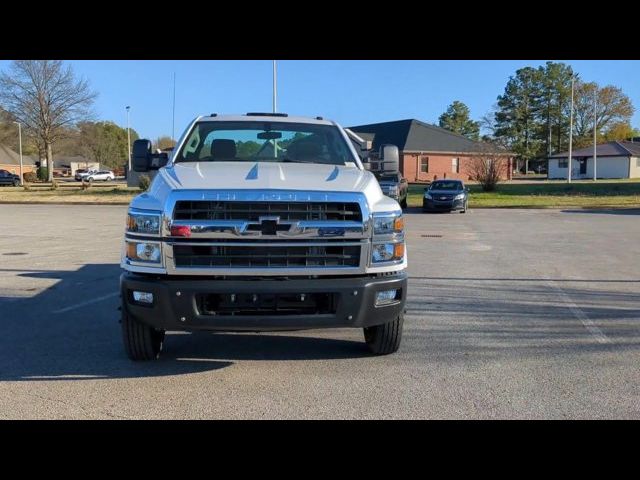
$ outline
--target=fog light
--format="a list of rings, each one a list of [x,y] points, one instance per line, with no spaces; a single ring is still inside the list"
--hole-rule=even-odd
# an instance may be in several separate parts
[[[135,291],[133,291],[133,298],[135,302],[148,304],[152,304],[153,302],[153,294],[149,292]]]
[[[392,290],[380,291],[376,293],[376,298],[375,305],[378,306],[394,303],[397,299],[398,294],[399,290]]]

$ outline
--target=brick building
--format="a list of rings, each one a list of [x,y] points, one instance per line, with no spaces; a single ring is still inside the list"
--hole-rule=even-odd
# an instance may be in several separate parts
[[[395,121],[348,127],[354,132],[365,140],[372,141],[374,151],[384,144],[394,144],[400,149],[400,168],[403,175],[410,182],[422,182],[431,181],[435,179],[452,178],[465,180],[471,180],[470,163],[471,159],[487,149],[483,142],[476,142],[448,130],[413,119]],[[504,157],[508,164],[505,173],[505,179],[511,179],[513,167],[513,155],[505,151]]]
[[[20,155],[7,146],[0,144],[0,170],[6,170],[16,175],[19,175],[20,169]],[[35,165],[36,161],[35,157],[23,155],[23,173],[32,172],[36,171],[37,169]]]

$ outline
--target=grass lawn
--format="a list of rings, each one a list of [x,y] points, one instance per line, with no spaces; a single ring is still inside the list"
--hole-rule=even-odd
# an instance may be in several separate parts
[[[496,192],[482,192],[479,185],[469,184],[470,193],[469,208],[488,207],[567,207],[571,206],[590,207],[607,206],[640,207],[640,181],[599,181],[595,183],[586,181],[569,184],[562,182],[546,182],[519,184],[514,182],[499,185]],[[0,203],[30,202],[67,203],[128,204],[133,197],[141,193],[140,189],[123,186],[115,187],[92,187],[84,191],[78,188],[60,188],[56,190],[36,189],[26,191],[20,187],[0,187]],[[421,206],[424,185],[412,184],[410,188],[408,202],[410,206]]]
[[[26,191],[21,187],[0,187],[0,203],[71,203],[78,202],[85,203],[108,204],[128,204],[133,197],[141,193],[140,189],[123,186],[113,187],[93,187],[83,191],[78,188],[66,188],[62,187],[55,190],[50,190],[39,188],[34,188],[30,191]]]
[[[563,207],[574,206],[587,207],[610,206],[640,206],[640,181],[613,181],[599,181],[595,183],[589,181],[575,182],[571,184],[564,182],[546,182],[521,184],[515,183],[500,184],[495,192],[482,192],[481,187],[475,184],[468,184],[470,190],[469,207]],[[424,185],[410,185],[408,202],[410,206],[421,206]]]

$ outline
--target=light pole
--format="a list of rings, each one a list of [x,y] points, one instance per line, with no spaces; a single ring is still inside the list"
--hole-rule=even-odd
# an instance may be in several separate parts
[[[571,82],[571,97],[570,120],[569,144],[568,161],[568,183],[571,183],[572,170],[572,140],[573,120],[574,98],[574,79],[572,75]]]
[[[593,170],[593,180],[596,181],[597,179],[597,153],[596,149],[597,135],[597,98],[598,90],[596,85],[594,93],[594,120],[593,143],[593,159],[594,163]]]
[[[126,106],[127,118],[127,127],[128,149],[128,172],[132,171],[131,170],[131,151],[130,130],[130,118],[129,116],[130,106]]]
[[[22,187],[23,183],[23,158],[22,149],[21,128],[21,123],[16,121],[12,122],[18,125],[19,137],[19,145],[20,167],[20,184]]]

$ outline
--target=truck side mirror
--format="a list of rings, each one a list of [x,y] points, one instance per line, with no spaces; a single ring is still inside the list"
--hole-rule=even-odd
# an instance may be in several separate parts
[[[132,166],[134,171],[139,172],[146,172],[152,170],[157,170],[165,166],[168,162],[168,155],[165,153],[152,153],[152,145],[150,141],[146,139],[139,139],[134,141],[132,152]]]
[[[399,151],[398,147],[394,145],[387,144],[380,147],[381,169],[383,173],[388,174],[395,174],[399,172]]]

